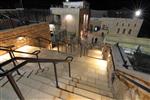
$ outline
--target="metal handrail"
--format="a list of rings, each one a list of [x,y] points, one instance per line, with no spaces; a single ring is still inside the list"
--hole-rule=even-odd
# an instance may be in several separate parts
[[[116,71],[115,71],[117,76],[121,76],[125,78],[123,79],[125,79],[132,83],[138,87],[139,87],[149,93],[150,93],[150,91],[149,87],[146,87],[145,85],[141,84],[138,82],[128,77],[129,76],[133,78],[137,78],[135,79],[140,80],[140,83],[141,81],[142,83],[141,79],[138,78],[133,76],[126,73],[124,74],[126,75],[121,74],[122,72],[118,70]],[[148,84],[150,84],[150,83],[146,82],[143,82],[144,83],[145,83],[149,86]]]
[[[62,62],[66,62],[70,63],[73,59],[74,58],[70,56],[66,57],[66,58],[66,59],[47,59],[41,58],[43,59],[39,58],[40,59],[35,58],[23,57],[16,57],[12,59],[6,61],[1,64],[0,65],[2,67],[10,63],[15,60],[26,60],[24,62],[18,65],[15,66],[17,67],[13,67],[13,68],[2,73],[0,73],[0,77],[8,75],[6,74],[14,71],[18,69],[24,65],[28,63],[29,63],[44,62],[42,63],[46,62],[45,63],[47,62],[52,63],[56,63],[54,64]],[[67,59],[69,58],[71,58],[71,60]]]
[[[38,60],[38,55],[40,52],[40,50],[35,50],[35,51],[31,53],[19,51],[13,50],[11,49],[16,46],[12,45],[10,46],[5,47],[7,46],[0,46],[0,50],[9,52],[9,54],[11,58],[11,59],[15,58],[15,56],[14,52],[17,53],[27,54],[31,55],[35,55]],[[38,62],[39,69],[42,69],[40,63]],[[13,63],[15,68],[16,64],[15,61],[17,60],[14,60]],[[19,71],[16,72],[20,75]],[[1,65],[0,68],[2,69]]]
[[[4,48],[3,47],[2,49],[0,45],[0,50],[10,52],[21,53],[25,54],[36,55],[40,53],[40,50],[37,50],[31,53],[27,52],[18,51],[16,50],[12,50]]]
[[[133,79],[129,78],[128,77],[132,77],[132,78],[136,79],[141,82],[144,83],[145,85],[149,86],[150,83],[145,81],[146,81],[135,76],[126,73],[117,69],[116,69],[115,63],[114,63],[113,54],[112,54],[112,49],[111,49],[112,61],[113,63],[112,64],[113,64],[113,66],[115,73],[117,76],[121,76],[124,77],[127,80],[132,83],[144,90],[148,92],[150,92],[150,89],[142,84],[138,83],[137,81],[134,81]],[[127,77],[127,76],[129,76]],[[122,73],[122,74],[121,74]]]
[[[116,44],[116,45],[118,49],[122,59],[124,64],[122,65],[126,68],[128,68],[127,62],[124,57],[120,48],[119,43]]]
[[[45,63],[50,62],[48,63],[53,63],[54,67],[55,77],[56,83],[56,87],[59,88],[57,74],[57,70],[56,65],[57,63],[68,62],[69,66],[69,77],[71,77],[71,75],[70,64],[73,59],[73,57],[71,56],[69,56],[64,59],[48,59],[38,58],[40,59],[35,58],[21,57],[16,57],[4,62],[1,64],[0,63],[0,67],[4,67],[3,66],[8,64],[14,61],[15,60],[23,60],[25,61],[8,70],[1,73],[0,72],[0,77],[2,77],[7,76],[8,80],[11,84],[13,88],[20,100],[24,100],[24,98],[21,92],[14,79],[12,75],[13,72],[19,69],[28,63],[32,63],[41,62]]]
[[[150,82],[148,82],[142,79],[137,77],[130,74],[128,74],[124,72],[119,70],[115,70],[117,73],[120,73],[119,75],[121,74],[121,75],[124,74],[124,75],[137,79],[138,81],[143,82],[145,85],[149,85],[150,84]],[[121,73],[123,73],[121,74]]]

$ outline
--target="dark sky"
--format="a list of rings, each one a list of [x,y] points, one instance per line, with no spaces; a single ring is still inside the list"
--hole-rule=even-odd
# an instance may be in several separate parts
[[[150,0],[85,0],[88,1],[90,4],[92,9],[106,9],[104,10],[109,9],[119,9],[124,7],[130,9],[134,9],[138,7],[146,8],[148,7],[149,9],[150,5]],[[50,5],[55,4],[60,4],[64,1],[66,0],[22,0],[24,5],[24,7],[33,7],[38,8],[36,7],[40,8],[38,7],[45,8],[49,8]],[[1,0],[0,3],[0,7],[1,5],[3,6],[7,6],[5,7],[11,6],[13,7],[15,5],[19,5],[19,1],[21,0]],[[69,0],[72,1],[81,1],[79,0]]]
[[[150,37],[150,13],[149,15],[150,11],[150,0],[85,0],[88,1],[90,4],[91,9],[106,10],[113,10],[111,9],[115,10],[123,8],[128,8],[126,9],[134,10],[138,8],[141,8],[143,11],[144,24],[142,26],[142,32],[141,30],[142,34],[143,34]],[[22,0],[23,2],[24,9],[25,8],[48,8],[52,5],[57,5],[62,4],[63,1],[66,1],[64,0]],[[19,7],[19,1],[21,0],[1,0],[0,3],[0,8],[12,8]],[[81,1],[79,0],[69,0],[72,1]]]

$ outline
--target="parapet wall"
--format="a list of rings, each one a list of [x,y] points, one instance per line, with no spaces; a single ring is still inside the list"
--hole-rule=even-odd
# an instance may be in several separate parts
[[[149,79],[148,74],[143,73],[135,71],[130,68],[127,69],[122,66],[122,62],[118,59],[120,59],[120,54],[118,54],[116,49],[111,48],[107,46],[106,46],[104,47],[103,48],[103,53],[104,57],[103,59],[107,60],[107,66],[109,87],[111,88],[114,96],[116,100],[150,100],[150,97],[148,92],[142,88],[138,86],[135,82],[137,82],[143,86],[149,86]],[[132,82],[127,79],[133,80]],[[120,73],[121,71],[122,73],[121,75]],[[124,78],[124,76],[126,77],[128,78]],[[119,75],[118,73],[119,72]]]
[[[16,46],[13,48],[16,49],[25,45],[38,46],[39,46],[39,41],[35,38],[38,37],[40,37],[50,40],[50,33],[48,23],[37,23],[39,24],[34,24],[18,27],[13,29],[9,29],[0,31],[0,46],[7,46],[12,45]],[[40,44],[43,47],[48,47],[49,43],[47,42]],[[0,51],[0,55],[6,53],[4,52]]]
[[[120,34],[118,35],[106,35],[105,40],[105,42],[110,44],[114,44],[118,42],[119,42],[119,43],[122,47],[134,49],[137,49],[137,46],[140,45],[141,45],[142,49],[142,51],[146,53],[150,53],[150,39],[146,38],[133,37],[121,35]]]

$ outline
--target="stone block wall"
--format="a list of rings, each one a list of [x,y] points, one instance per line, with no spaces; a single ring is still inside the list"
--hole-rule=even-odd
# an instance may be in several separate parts
[[[109,54],[108,55],[110,54],[110,56],[106,57],[107,63],[108,78],[109,86],[112,90],[113,95],[116,100],[150,100],[150,96],[148,92],[144,91],[143,89],[139,87],[135,84],[129,81],[125,78],[121,76],[118,77],[116,74],[116,71],[113,70],[118,68],[116,67],[120,67],[120,68],[123,66],[118,66],[120,65],[114,67],[113,64],[112,56],[110,52],[110,50],[107,50]],[[129,78],[131,79],[139,83],[141,82],[136,79],[131,77],[129,77]],[[136,76],[133,73],[132,71],[133,76]],[[141,84],[145,85],[142,83],[141,83]],[[108,49],[110,48],[105,48]],[[105,56],[107,56],[106,54]],[[139,78],[141,78],[140,76]]]
[[[37,23],[39,24],[34,24],[18,27],[13,29],[9,29],[0,31],[0,46],[4,46],[15,45],[14,49],[16,49],[25,45],[37,46],[41,46],[47,48],[49,46],[49,42],[45,40],[42,40],[42,38],[39,45],[39,39],[38,41],[37,37],[40,37],[50,40],[50,34],[49,27],[48,23]],[[6,52],[0,51],[0,55],[5,53]]]

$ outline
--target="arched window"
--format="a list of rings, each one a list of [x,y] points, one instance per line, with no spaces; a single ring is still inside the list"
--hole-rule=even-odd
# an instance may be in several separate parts
[[[123,34],[125,34],[126,29],[123,29]]]
[[[128,34],[131,34],[132,30],[131,28],[128,32]]]
[[[121,32],[120,31],[120,28],[118,28],[117,33]]]

